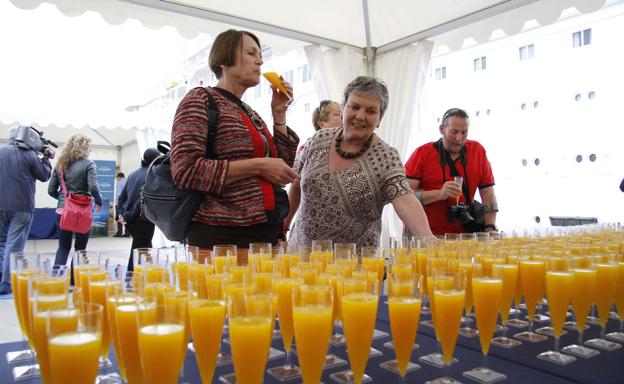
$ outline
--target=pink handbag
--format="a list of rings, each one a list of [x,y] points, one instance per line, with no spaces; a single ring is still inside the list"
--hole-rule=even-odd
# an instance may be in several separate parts
[[[87,233],[91,230],[93,213],[92,212],[93,207],[92,198],[89,196],[72,193],[68,193],[65,185],[63,172],[61,170],[61,183],[65,198],[64,207],[62,210],[59,227],[63,230],[76,233]]]

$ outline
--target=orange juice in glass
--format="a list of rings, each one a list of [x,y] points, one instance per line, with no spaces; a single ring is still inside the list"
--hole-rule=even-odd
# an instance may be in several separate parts
[[[367,279],[347,278],[342,280],[342,294],[341,301],[343,320],[343,327],[346,340],[348,356],[351,368],[353,382],[360,384],[365,376],[365,370],[369,355],[375,325],[378,300],[378,295],[376,281],[373,283],[372,288]],[[339,372],[329,377],[335,378],[346,375],[349,378],[349,372]]]
[[[102,343],[101,344],[102,348],[101,355],[103,358],[107,358],[110,349],[111,337],[108,312],[107,297],[111,295],[115,292],[121,291],[121,283],[122,282],[108,279],[102,280],[90,280],[94,275],[89,275],[89,281],[88,285],[91,302],[102,305],[103,309]]]
[[[49,309],[47,319],[48,352],[50,367],[50,383],[54,384],[69,383],[94,383],[97,375],[100,351],[103,309],[100,304],[86,303],[78,309],[64,307],[54,307]]]
[[[320,382],[332,329],[332,322],[333,294],[331,284],[323,285],[303,285],[296,287],[293,296],[293,315],[295,335],[297,342],[297,350],[299,362],[301,369],[301,375],[304,383],[316,383]]]
[[[143,303],[138,305],[138,337],[141,365],[146,381],[150,383],[177,383],[179,374],[183,363],[183,350],[185,346],[185,320],[186,316],[184,305],[179,301],[169,301],[161,305],[153,303]]]
[[[381,294],[382,289],[383,285],[383,281],[385,266],[384,249],[377,247],[362,247],[360,251],[361,257],[361,263],[362,269],[367,271],[374,272],[377,277],[377,285]],[[405,262],[407,263],[411,263],[411,260],[407,251],[405,248],[406,253]]]
[[[116,355],[120,366],[120,373],[125,374],[125,380],[130,384],[139,384],[143,383],[145,378],[141,363],[139,347],[138,328],[138,311],[140,299],[135,295],[131,293],[123,293],[109,298],[109,303],[110,315],[116,320],[112,323],[117,328],[115,341],[119,343],[116,349]],[[121,369],[122,365],[125,369]]]
[[[411,371],[419,368],[419,366],[410,362],[410,360],[417,334],[417,330],[419,322],[422,302],[422,275],[418,274],[405,275],[405,273],[397,274],[393,272],[390,277],[388,305],[392,339],[395,353],[396,359],[385,362],[379,365],[383,368],[399,374],[403,381],[406,374]]]
[[[503,327],[503,335],[492,339],[492,343],[503,348],[511,348],[521,345],[520,341],[511,339],[506,336],[507,328],[506,326],[509,319],[509,315],[515,293],[518,273],[518,264],[495,264],[492,266],[493,274],[501,276],[502,280],[502,295],[500,305],[501,322]]]
[[[560,365],[565,365],[577,360],[574,357],[563,354],[559,352],[559,339],[562,332],[568,308],[571,298],[574,281],[574,272],[570,270],[569,259],[566,257],[549,257],[546,261],[546,283],[547,295],[552,324],[554,337],[554,350],[545,352],[538,355],[538,358]]]
[[[435,326],[436,332],[442,348],[442,353],[444,362],[447,366],[451,364],[453,360],[453,355],[461,321],[462,310],[464,306],[465,300],[466,272],[460,269],[452,273],[442,270],[437,270],[433,272],[432,281],[432,289],[435,300],[435,305],[433,309],[436,314]]]
[[[225,321],[226,308],[224,300],[196,299],[192,299],[189,303],[190,322],[196,358],[202,382],[208,383],[212,381],[220,347],[224,321]]]
[[[613,332],[606,335],[606,338],[612,340],[616,341],[620,341],[624,340],[624,256],[620,258],[617,264],[616,290],[615,297],[616,308],[619,319],[620,324],[620,328],[618,332]],[[624,244],[620,246],[622,246],[622,252],[624,252]]]
[[[532,331],[533,327],[534,316],[537,308],[537,304],[544,296],[545,289],[544,285],[545,273],[545,264],[543,260],[535,260],[525,259],[520,261],[519,270],[521,277],[521,282],[527,308],[529,327],[529,331],[520,333],[514,335],[515,338],[531,342],[538,342],[546,340],[547,337],[536,333]]]
[[[605,331],[611,306],[615,298],[615,291],[617,283],[618,265],[609,258],[603,258],[593,264],[597,272],[595,294],[595,301],[598,312],[601,329],[600,337],[585,342],[586,346],[607,351],[618,349],[621,345],[605,339]]]
[[[293,98],[285,87],[283,83],[283,79],[281,77],[277,72],[270,71],[268,72],[263,72],[262,74],[269,83],[275,88],[285,95],[290,99]]]
[[[272,326],[273,300],[270,295],[246,293],[242,295],[228,296],[227,300],[230,338],[232,355],[236,382],[242,384],[251,384],[263,382],[264,371],[270,347],[270,336]]]

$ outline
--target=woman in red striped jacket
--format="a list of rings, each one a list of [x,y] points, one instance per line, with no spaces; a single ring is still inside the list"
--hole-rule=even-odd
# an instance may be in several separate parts
[[[259,85],[262,61],[260,42],[256,36],[246,31],[229,30],[220,34],[214,41],[209,58],[209,65],[219,81],[215,87],[192,89],[181,102],[175,116],[172,132],[171,171],[175,183],[178,187],[204,192],[201,204],[194,217],[188,233],[188,243],[206,249],[218,244],[235,244],[240,248],[246,248],[250,242],[266,242],[277,243],[281,230],[281,222],[288,212],[288,199],[283,187],[299,177],[292,167],[299,140],[298,136],[286,125],[286,111],[292,98],[273,87],[271,106],[273,118],[273,136],[259,115],[241,100],[246,89]],[[215,135],[208,139],[209,93],[219,112]],[[283,86],[292,95],[292,86],[284,81]],[[209,159],[206,152],[209,147],[212,153]]]

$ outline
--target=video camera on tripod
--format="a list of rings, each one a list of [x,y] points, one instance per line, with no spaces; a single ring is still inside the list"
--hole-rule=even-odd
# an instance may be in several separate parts
[[[13,138],[17,147],[24,150],[32,150],[45,156],[51,159],[55,158],[55,151],[50,147],[58,148],[58,145],[54,142],[43,137],[43,132],[36,129],[31,126],[19,126],[11,131],[8,137]]]

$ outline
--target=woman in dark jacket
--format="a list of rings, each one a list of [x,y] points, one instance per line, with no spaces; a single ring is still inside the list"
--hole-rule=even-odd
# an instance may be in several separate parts
[[[133,250],[139,248],[152,248],[152,239],[155,228],[154,224],[141,216],[141,191],[146,179],[147,171],[152,161],[158,157],[160,153],[156,148],[148,148],[144,153],[141,163],[141,167],[130,174],[118,198],[118,204],[116,208],[118,215],[117,219],[120,225],[125,225],[133,238],[128,265],[128,271],[133,271]]]
[[[62,188],[61,177],[62,173],[68,193],[74,193],[94,197],[97,212],[101,211],[103,205],[96,177],[96,164],[88,158],[91,151],[91,138],[81,134],[76,134],[70,137],[60,156],[48,185],[48,194],[58,200],[57,211],[57,219],[60,223],[60,215],[64,206],[65,196]],[[59,228],[59,246],[56,254],[55,265],[65,265],[71,248],[73,232],[63,230]],[[85,250],[89,239],[89,232],[83,234],[75,233],[74,250]]]

